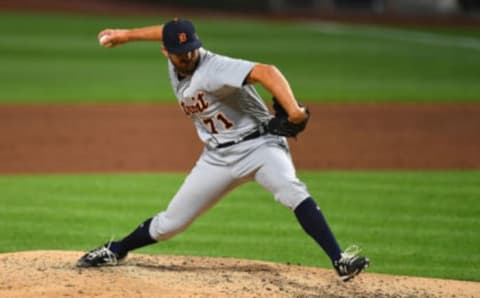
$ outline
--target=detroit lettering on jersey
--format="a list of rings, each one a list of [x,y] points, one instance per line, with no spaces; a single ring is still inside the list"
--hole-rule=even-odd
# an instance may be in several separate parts
[[[192,105],[186,104],[185,100],[181,100],[181,106],[184,112],[187,116],[189,116],[193,114],[202,112],[203,111],[207,108],[208,108],[209,103],[204,100],[204,95],[206,95],[202,92],[199,92],[196,97],[192,97],[192,101],[196,103]]]
[[[179,80],[173,65],[169,61],[169,73],[172,86],[181,108],[184,113],[193,120],[198,135],[203,142],[207,143],[213,139],[220,143],[236,140],[254,131],[271,117],[263,100],[252,85],[244,84],[245,79],[256,63],[246,60],[236,59],[212,53],[200,47],[200,59],[199,64],[193,75]]]

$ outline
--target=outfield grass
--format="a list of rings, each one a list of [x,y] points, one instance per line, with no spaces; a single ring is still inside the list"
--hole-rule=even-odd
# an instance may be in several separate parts
[[[396,29],[392,28],[324,23],[274,23],[233,19],[227,20],[211,20],[194,18],[201,37],[207,48],[223,54],[263,62],[276,64],[287,76],[298,98],[304,101],[387,101],[450,101],[471,102],[480,100],[480,30],[466,29]],[[106,27],[127,28],[156,24],[166,21],[167,17],[162,18],[144,17],[140,18],[14,13],[0,12],[0,80],[2,84],[0,103],[73,102],[108,102],[112,101],[141,102],[174,101],[166,70],[166,60],[161,56],[159,43],[137,43],[110,50],[100,48],[96,39],[97,32]]]
[[[334,172],[312,173],[304,172],[300,174],[326,215],[342,246],[354,243],[360,245],[372,261],[371,272],[437,277],[480,281],[478,248],[480,244],[479,232],[480,196],[480,171],[467,172],[443,172],[425,173],[403,172]],[[0,221],[1,225],[0,252],[45,249],[88,250],[113,237],[122,237],[142,221],[164,208],[183,180],[184,174],[121,174],[115,175],[22,176],[0,176]],[[220,256],[257,259],[330,268],[329,263],[325,255],[302,230],[289,210],[276,203],[270,195],[256,184],[249,183],[236,190],[193,224],[187,231],[168,241],[139,250],[143,253]]]

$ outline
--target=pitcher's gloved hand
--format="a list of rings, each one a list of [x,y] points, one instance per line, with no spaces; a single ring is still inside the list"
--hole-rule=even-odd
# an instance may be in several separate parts
[[[307,116],[302,122],[298,123],[294,123],[288,120],[288,115],[285,110],[278,102],[274,96],[273,99],[273,108],[275,112],[275,116],[268,123],[268,131],[272,134],[288,137],[297,137],[298,134],[304,130],[310,117],[310,112],[306,107],[305,109]]]

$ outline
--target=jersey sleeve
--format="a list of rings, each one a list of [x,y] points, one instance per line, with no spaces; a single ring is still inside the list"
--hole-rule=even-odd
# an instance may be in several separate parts
[[[208,72],[209,80],[209,89],[213,90],[221,88],[226,86],[235,88],[239,88],[243,87],[244,81],[255,65],[255,63],[250,61],[222,56],[217,55],[210,63]]]

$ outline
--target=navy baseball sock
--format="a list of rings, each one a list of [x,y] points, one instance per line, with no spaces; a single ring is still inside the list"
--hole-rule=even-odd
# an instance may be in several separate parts
[[[149,233],[149,229],[152,218],[149,218],[143,223],[139,226],[130,234],[124,238],[120,241],[116,241],[111,243],[110,249],[114,252],[121,258],[125,257],[129,251],[152,244],[157,242],[156,240],[152,239]]]
[[[330,258],[332,262],[341,258],[341,251],[338,244],[323,215],[319,208],[313,199],[309,197],[302,202],[294,211],[295,214],[303,229],[320,245]]]

